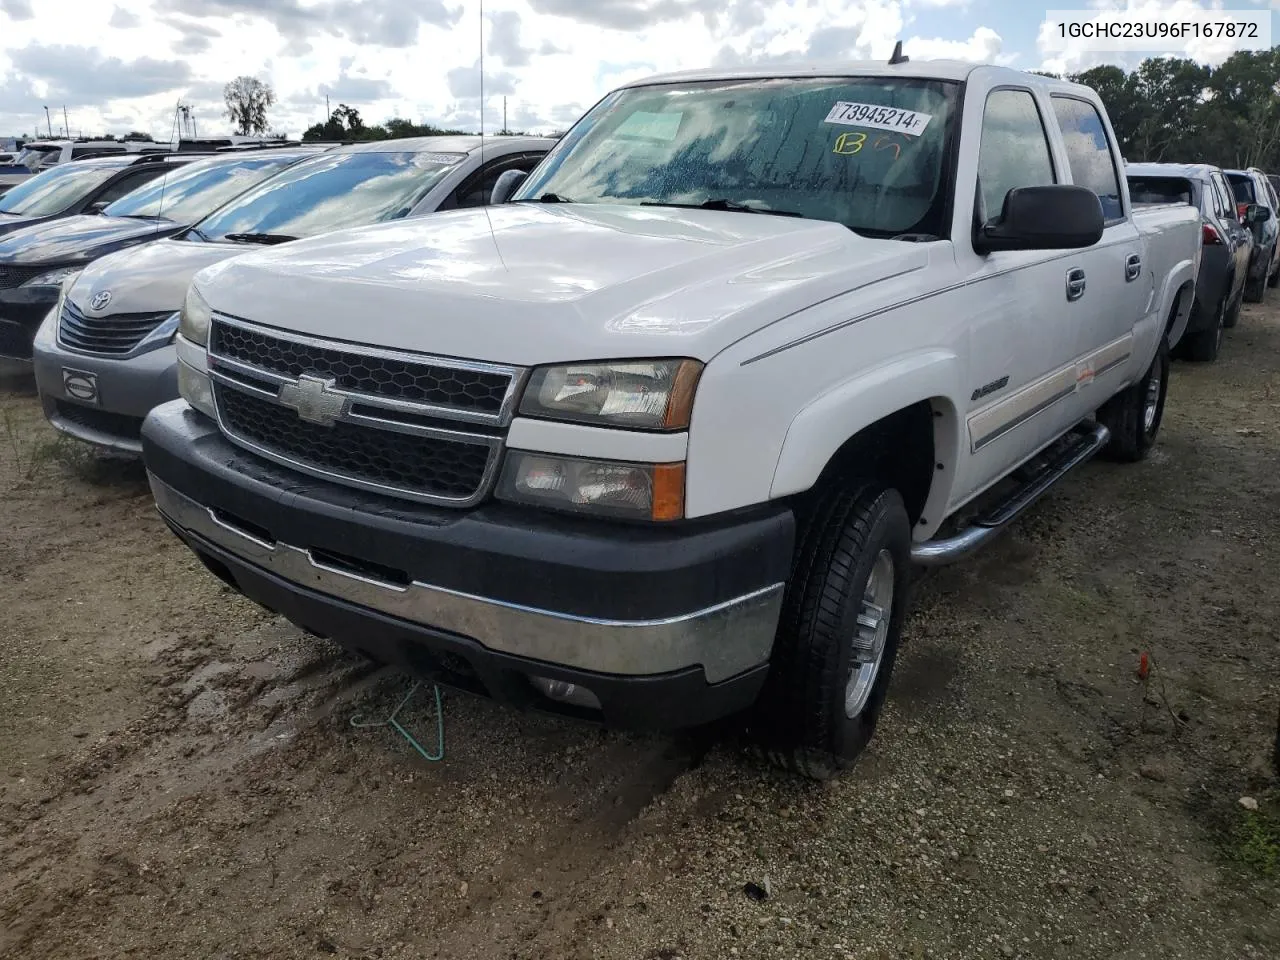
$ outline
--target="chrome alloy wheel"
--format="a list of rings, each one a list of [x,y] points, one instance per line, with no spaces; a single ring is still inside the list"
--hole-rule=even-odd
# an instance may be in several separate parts
[[[1143,412],[1144,432],[1150,434],[1156,421],[1162,383],[1160,366],[1158,362],[1153,365],[1147,385]],[[1219,328],[1219,336],[1221,336],[1221,328]]]
[[[891,553],[883,548],[878,554],[867,581],[856,623],[856,631],[852,640],[852,660],[850,674],[846,685],[845,708],[846,716],[851,719],[860,715],[869,699],[882,663],[891,621],[894,596],[895,566]]]

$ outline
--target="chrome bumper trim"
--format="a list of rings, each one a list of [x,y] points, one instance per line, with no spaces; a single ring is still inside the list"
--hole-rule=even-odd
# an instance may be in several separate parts
[[[243,559],[301,587],[418,624],[466,636],[497,652],[600,673],[637,676],[665,673],[701,665],[709,683],[720,682],[768,661],[781,609],[784,583],[778,583],[714,606],[677,617],[655,620],[616,620],[581,617],[489,599],[417,581],[404,585],[378,580],[320,562],[308,549],[278,542],[270,543],[216,516],[214,512],[173,489],[149,472],[148,477],[159,512],[174,524]]]

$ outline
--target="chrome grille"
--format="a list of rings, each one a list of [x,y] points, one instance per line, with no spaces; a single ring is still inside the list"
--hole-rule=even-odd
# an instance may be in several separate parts
[[[7,289],[16,287],[41,274],[56,269],[55,265],[20,266],[0,264],[0,289]]]
[[[61,345],[78,352],[110,356],[127,355],[137,348],[144,339],[172,315],[172,311],[158,313],[118,314],[100,317],[88,317],[66,301],[59,319],[57,339]]]
[[[220,429],[230,440],[262,456],[314,476],[392,496],[453,506],[469,506],[489,495],[522,372],[516,368],[405,353],[305,337],[218,316],[214,318],[210,335],[209,366]]]
[[[322,345],[314,341],[299,341],[236,325],[216,323],[212,332],[211,349],[221,356],[289,377],[311,374],[333,379],[342,389],[439,407],[496,415],[500,413],[512,382],[509,372],[445,365],[431,360],[384,354],[369,354],[338,344]]]

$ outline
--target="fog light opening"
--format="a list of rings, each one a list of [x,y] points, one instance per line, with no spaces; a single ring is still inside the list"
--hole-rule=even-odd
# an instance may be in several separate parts
[[[595,710],[601,709],[601,704],[597,696],[585,687],[566,681],[530,675],[528,679],[537,690],[549,699],[564,704]]]

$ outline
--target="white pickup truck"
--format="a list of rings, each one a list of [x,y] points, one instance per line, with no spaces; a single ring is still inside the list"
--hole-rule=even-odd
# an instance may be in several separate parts
[[[194,276],[177,338],[181,399],[156,408],[143,425],[144,456],[158,507],[173,530],[229,585],[308,630],[414,672],[516,705],[552,709],[630,728],[680,728],[742,713],[752,736],[778,762],[813,778],[832,777],[852,763],[874,732],[898,649],[912,565],[954,561],[988,539],[1072,468],[1102,450],[1125,462],[1143,459],[1161,426],[1171,337],[1179,336],[1192,302],[1202,230],[1189,205],[1132,210],[1111,127],[1093,90],[1000,67],[914,61],[687,72],[633,83],[602,98],[501,205],[331,234],[231,259]]]

